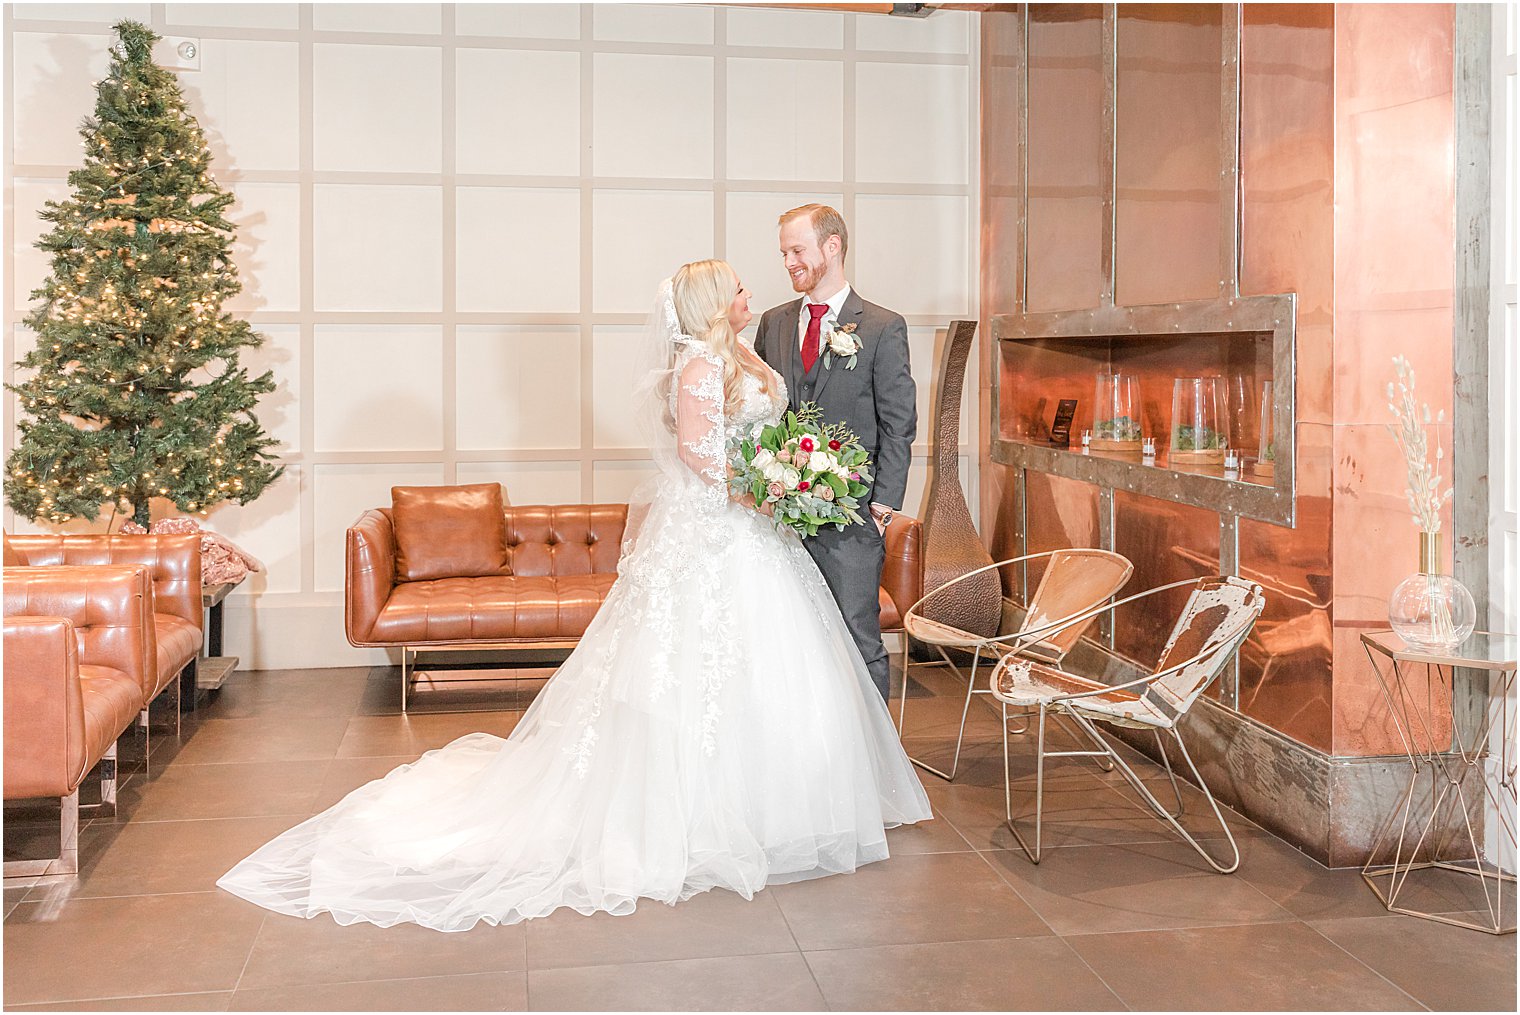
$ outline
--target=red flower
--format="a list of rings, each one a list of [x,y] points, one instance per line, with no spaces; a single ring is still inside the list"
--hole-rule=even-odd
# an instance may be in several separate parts
[[[810,453],[816,449],[816,445],[811,437],[803,437],[799,443],[799,451]]]
[[[809,489],[811,485],[809,481],[803,480],[798,483],[797,489],[800,491],[805,491]]]
[[[831,451],[839,451],[841,448],[841,443],[837,440],[830,440],[827,445]]]

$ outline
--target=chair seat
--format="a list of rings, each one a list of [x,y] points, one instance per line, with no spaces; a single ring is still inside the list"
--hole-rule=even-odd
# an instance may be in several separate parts
[[[900,630],[903,626],[903,619],[895,602],[884,587],[879,589],[880,628],[884,631]]]
[[[569,576],[489,576],[404,583],[395,587],[377,617],[372,632],[372,640],[411,645],[451,642],[490,642],[572,640],[582,636],[618,576],[607,573]]]
[[[75,776],[80,779],[109,749],[116,740],[135,720],[142,706],[142,692],[135,679],[121,670],[104,666],[82,664],[78,667],[84,716],[85,755],[84,769]]]
[[[197,655],[201,647],[202,635],[200,628],[177,615],[154,613],[154,623],[157,651],[157,666],[156,683],[150,694],[155,695],[166,687]]]
[[[1108,688],[1105,684],[1037,663],[1006,657],[994,670],[991,681],[994,696],[1011,705],[1026,707],[1052,703],[1053,699]],[[1092,713],[1117,724],[1145,727],[1170,727],[1173,721],[1143,698],[1127,690],[1108,690],[1079,700],[1058,702],[1055,707]]]

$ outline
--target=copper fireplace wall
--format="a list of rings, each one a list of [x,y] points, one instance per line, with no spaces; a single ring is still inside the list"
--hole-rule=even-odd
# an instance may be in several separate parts
[[[1420,397],[1449,412],[1452,401],[1452,5],[1090,5],[1049,4],[983,14],[983,246],[982,411],[991,413],[994,372],[1009,371],[986,323],[996,316],[1220,297],[1296,293],[1296,519],[1293,527],[1239,520],[1239,571],[1269,588],[1269,607],[1240,660],[1239,711],[1318,751],[1347,758],[1399,752],[1358,635],[1386,622],[1386,595],[1417,563],[1398,453],[1384,426],[1391,356],[1402,353],[1417,365]],[[1051,547],[1092,533],[1098,511],[1097,488],[1025,470],[1024,513],[1018,510],[1014,470],[996,465],[985,447],[981,464],[983,533],[998,558]],[[1113,545],[1137,563],[1132,590],[1221,567],[1218,513],[1121,493],[1115,497]],[[1120,619],[1115,645],[1137,661],[1152,662],[1164,622]],[[1035,406],[1010,399],[992,433],[1028,437]],[[1046,394],[1045,421],[1057,397],[1079,397],[1077,431],[1093,395],[1074,367],[1071,395]],[[1230,188],[1231,143],[1238,145],[1239,188]],[[1105,97],[1105,63],[1114,60],[1115,94]],[[1021,386],[1005,373],[1005,393]]]

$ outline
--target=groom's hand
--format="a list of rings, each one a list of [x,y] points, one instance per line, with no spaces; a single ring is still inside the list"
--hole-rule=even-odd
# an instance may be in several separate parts
[[[885,505],[872,502],[869,507],[870,512],[879,534],[883,535],[894,514],[894,509]]]

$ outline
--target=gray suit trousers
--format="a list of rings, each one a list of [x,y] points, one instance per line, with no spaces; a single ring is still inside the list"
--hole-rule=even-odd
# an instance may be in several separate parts
[[[873,520],[868,517],[863,524],[851,525],[841,532],[831,526],[804,540],[804,545],[819,568],[838,605],[844,620],[868,668],[873,682],[885,700],[889,700],[890,678],[889,658],[881,637],[880,622],[879,589],[885,556],[884,541]]]

